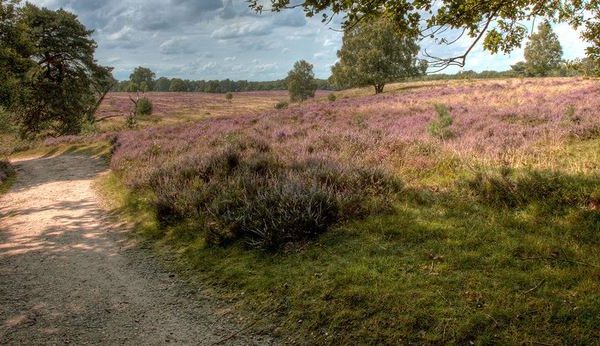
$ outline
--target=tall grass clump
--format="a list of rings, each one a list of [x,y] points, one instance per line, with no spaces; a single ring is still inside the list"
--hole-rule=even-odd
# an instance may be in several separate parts
[[[286,244],[313,239],[336,223],[391,209],[390,197],[401,190],[401,184],[394,178],[375,168],[364,168],[316,159],[308,159],[285,162],[267,147],[256,143],[249,145],[231,145],[205,157],[186,157],[163,167],[154,173],[148,184],[156,197],[156,208],[159,221],[163,226],[173,225],[186,221],[193,221],[203,233],[207,243],[217,245],[240,241],[251,247],[269,250],[277,250]]]
[[[428,132],[433,136],[442,139],[447,139],[453,137],[453,133],[450,127],[453,123],[453,119],[447,106],[443,104],[435,104],[434,106],[438,117],[434,120],[429,123],[428,128]]]
[[[274,108],[278,110],[280,110],[288,108],[289,104],[287,101],[281,101],[276,104],[275,104]]]
[[[517,208],[535,204],[547,206],[556,211],[564,208],[575,207],[586,208],[595,201],[600,194],[600,178],[571,176],[552,172],[527,171],[515,173],[508,169],[501,169],[499,173],[478,173],[474,178],[467,180],[466,187],[482,202],[497,207]]]

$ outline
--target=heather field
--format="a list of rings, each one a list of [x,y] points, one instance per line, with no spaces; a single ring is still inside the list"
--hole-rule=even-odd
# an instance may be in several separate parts
[[[339,92],[337,102],[320,101],[274,111],[270,94],[264,101],[259,94],[235,95],[230,110],[210,111],[208,96],[154,94],[157,114],[191,114],[202,108],[221,116],[201,119],[192,125],[174,125],[124,132],[112,137],[111,175],[104,180],[104,189],[138,225],[138,230],[162,250],[176,254],[181,268],[216,288],[216,292],[256,315],[254,326],[279,334],[283,341],[302,344],[542,344],[595,344],[600,336],[600,259],[600,85],[597,80],[564,79],[518,79],[398,85],[381,95],[368,97],[362,90]],[[121,95],[112,94],[103,107],[103,115],[117,108]],[[252,102],[244,105],[243,96]]]
[[[154,126],[158,123],[163,124],[171,124],[186,121],[196,121],[201,119],[244,114],[258,114],[272,109],[277,102],[288,100],[287,91],[265,91],[261,92],[245,92],[233,93],[233,100],[227,101],[224,94],[191,92],[169,92],[165,93],[153,92],[143,94],[154,103],[152,116],[140,119],[140,127]],[[100,130],[106,131],[111,130],[119,130],[124,127],[125,116],[129,114],[134,106],[129,97],[136,95],[123,92],[114,92],[108,94],[99,109],[97,114]],[[321,91],[317,93],[317,98],[325,93]]]

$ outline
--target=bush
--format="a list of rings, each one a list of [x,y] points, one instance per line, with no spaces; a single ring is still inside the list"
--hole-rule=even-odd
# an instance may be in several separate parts
[[[334,93],[330,93],[328,96],[328,100],[332,102],[336,101],[337,98],[335,94]]]
[[[208,244],[225,244],[240,240],[252,247],[273,251],[289,243],[313,239],[338,222],[363,217],[372,213],[385,211],[391,208],[390,196],[401,190],[402,186],[397,180],[378,169],[343,166],[328,161],[314,160],[283,163],[272,152],[259,149],[263,146],[245,143],[241,145],[233,145],[214,155],[204,158],[185,158],[156,172],[149,183],[157,197],[157,209],[159,221],[164,225],[173,224],[189,219],[201,224],[203,229],[207,230],[205,238]]]
[[[153,110],[153,105],[151,101],[147,97],[143,97],[138,100],[136,107],[136,115],[140,115],[142,116],[147,115],[151,115]]]
[[[434,120],[429,124],[428,129],[429,133],[433,136],[442,139],[447,139],[453,137],[453,133],[450,127],[453,123],[453,119],[450,114],[449,110],[445,105],[441,104],[436,104],[435,108],[438,118]]]
[[[231,101],[233,98],[233,94],[231,92],[227,92],[225,95],[225,99],[228,101]]]
[[[277,103],[274,108],[278,110],[284,109],[288,108],[289,105],[288,102],[284,101],[281,101]]]
[[[12,175],[13,171],[12,167],[8,162],[4,161],[0,161],[0,184],[4,183],[9,176]]]

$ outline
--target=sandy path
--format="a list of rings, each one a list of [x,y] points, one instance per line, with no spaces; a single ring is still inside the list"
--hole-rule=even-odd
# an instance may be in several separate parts
[[[0,197],[0,344],[110,344],[153,345],[172,343],[187,344],[211,344],[233,334],[243,327],[229,320],[226,306],[178,281],[174,275],[162,270],[150,254],[133,246],[124,234],[126,227],[116,223],[100,206],[92,188],[92,181],[107,168],[101,161],[84,156],[63,155],[51,158],[37,158],[15,162],[18,174],[17,181],[8,194]],[[267,337],[240,335],[223,344],[271,344]]]

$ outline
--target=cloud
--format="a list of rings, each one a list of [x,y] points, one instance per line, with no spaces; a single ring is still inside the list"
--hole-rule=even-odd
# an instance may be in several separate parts
[[[263,36],[272,33],[272,27],[266,23],[262,22],[252,21],[254,22],[247,21],[249,22],[237,22],[223,26],[213,31],[211,37],[222,40],[244,37],[249,36]]]
[[[163,54],[168,55],[191,54],[196,52],[196,48],[194,44],[187,39],[179,38],[173,38],[175,39],[170,39],[164,42],[160,46],[160,52]]]

